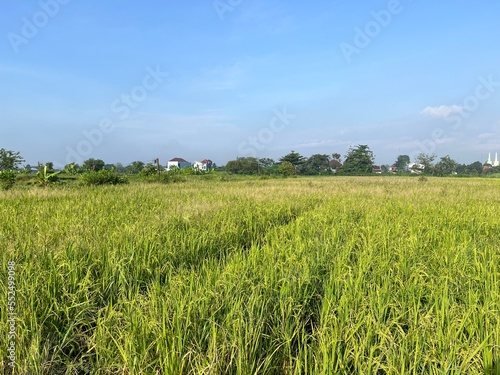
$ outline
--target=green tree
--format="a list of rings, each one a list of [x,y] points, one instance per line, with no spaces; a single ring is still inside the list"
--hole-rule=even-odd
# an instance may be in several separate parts
[[[126,167],[126,170],[128,174],[137,174],[141,172],[144,168],[145,167],[145,163],[141,161],[134,161]]]
[[[9,171],[0,171],[0,189],[4,190],[8,190],[12,188],[14,185],[16,181],[16,172],[12,170],[7,170]]]
[[[372,152],[367,145],[358,145],[357,147],[349,149],[345,159],[345,162],[340,170],[342,174],[355,175],[371,174],[374,160],[374,156]]]
[[[22,173],[26,174],[30,174],[31,172],[31,165],[29,164],[27,164],[23,167],[22,172]]]
[[[421,153],[417,155],[416,159],[416,163],[420,164],[424,166],[424,170],[423,173],[426,174],[432,174],[433,170],[433,164],[432,164],[436,157],[436,155],[435,154]]]
[[[260,166],[264,169],[271,167],[275,165],[275,161],[273,159],[269,158],[262,158],[260,159],[259,160]]]
[[[398,173],[402,173],[406,171],[407,169],[407,167],[410,163],[410,157],[407,155],[399,155],[395,163]]]
[[[80,166],[76,163],[71,163],[66,165],[65,166],[63,170],[63,171],[68,174],[75,175],[83,172],[83,167]]]
[[[90,171],[94,171],[96,172],[101,170],[104,169],[105,163],[103,160],[90,158],[90,159],[84,161],[82,166],[84,170]]]
[[[470,164],[466,166],[465,167],[465,173],[475,175],[481,174],[483,171],[483,165],[481,162],[477,161],[475,162]]]
[[[280,158],[279,161],[281,163],[285,162],[289,162],[295,167],[296,171],[300,165],[301,166],[306,160],[303,156],[296,152],[292,150],[290,153]]]
[[[242,157],[235,160],[229,161],[226,165],[226,171],[233,174],[257,174],[260,169],[259,163],[257,159],[253,157]]]
[[[115,165],[115,169],[117,173],[126,173],[126,167],[121,163],[116,163]]]
[[[140,171],[139,175],[147,177],[148,176],[152,176],[158,174],[158,171],[157,166],[151,163],[146,164],[148,165],[143,166],[145,167]],[[160,167],[160,171],[164,168]],[[187,170],[189,168],[183,168]]]
[[[294,165],[290,162],[286,161],[279,164],[279,173],[286,177],[294,176],[296,173],[296,171]]]
[[[45,165],[47,168],[47,172],[49,173],[53,173],[54,171],[54,166],[53,162],[46,162]]]
[[[437,162],[433,169],[433,174],[437,176],[441,176],[450,175],[457,171],[456,170],[458,165],[458,164],[455,160],[451,159],[452,158],[449,155],[442,157],[438,163]]]
[[[324,154],[314,154],[306,160],[303,166],[303,173],[311,175],[328,174],[330,170],[329,165],[329,156]]]
[[[276,174],[278,170],[279,166],[273,159],[269,158],[263,158],[259,159],[260,168],[260,172],[266,174]]]
[[[11,151],[13,150],[6,150],[3,148],[1,149],[0,150],[0,171],[5,171],[14,170],[18,168],[19,164],[25,161],[21,156],[19,152]]]

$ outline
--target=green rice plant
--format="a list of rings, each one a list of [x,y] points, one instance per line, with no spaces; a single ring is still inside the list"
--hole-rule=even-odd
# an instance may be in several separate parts
[[[429,178],[425,184],[417,184],[412,177],[338,177],[284,179],[234,178],[228,183],[199,176],[183,176],[183,184],[151,184],[134,181],[121,188],[84,186],[68,189],[19,189],[0,193],[0,306],[7,306],[7,265],[14,260],[17,293],[16,344],[17,373],[42,374],[350,374],[497,374],[500,351],[500,240],[498,234],[496,195],[499,187],[494,179]],[[7,368],[7,335],[0,335],[0,368]],[[0,331],[9,332],[6,309],[0,309]],[[477,199],[478,191],[491,191],[489,200]]]

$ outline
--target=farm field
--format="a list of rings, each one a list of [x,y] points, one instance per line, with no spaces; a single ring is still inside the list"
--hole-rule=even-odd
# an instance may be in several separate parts
[[[425,181],[409,177],[321,177],[259,180],[255,179],[219,181],[192,179],[186,182],[165,185],[140,183],[106,187],[26,188],[0,193],[0,366],[9,374],[7,295],[8,265],[15,261],[16,308],[15,329],[16,372],[20,374],[482,374],[500,374],[500,179],[429,178]]]

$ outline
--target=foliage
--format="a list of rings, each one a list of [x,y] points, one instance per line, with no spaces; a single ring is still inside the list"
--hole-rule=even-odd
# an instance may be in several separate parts
[[[63,171],[68,174],[73,175],[75,175],[82,172],[82,169],[78,164],[74,163],[70,163],[65,166]]]
[[[58,176],[61,172],[55,172],[50,170],[49,166],[47,164],[43,166],[40,165],[38,169],[37,176],[37,183],[40,185],[45,187],[58,181]]]
[[[283,161],[285,162],[281,162],[279,166],[279,173],[284,176],[287,177],[293,176],[297,173],[296,172],[294,165],[291,162],[287,161]]]
[[[262,169],[266,170],[273,167],[276,164],[274,160],[270,158],[261,158],[260,160],[259,158],[259,163]]]
[[[95,185],[93,186],[102,185],[113,185],[129,183],[128,182],[127,178],[118,174],[114,171],[102,169],[99,171],[87,171],[81,175],[81,180],[82,184],[87,185]]]
[[[456,172],[461,175],[479,175],[483,173],[483,163],[477,161],[468,165],[464,164],[458,165],[457,166]]]
[[[437,176],[441,176],[450,175],[457,172],[456,171],[457,167],[458,167],[458,163],[452,159],[451,158],[451,157],[447,155],[448,156],[441,157],[440,161],[434,166],[433,170],[433,174]]]
[[[27,175],[25,174],[30,174],[32,173],[31,169],[31,165],[30,164],[26,164],[21,170],[20,173],[24,174]]]
[[[121,163],[116,163],[115,166],[115,171],[118,173],[126,173],[127,171],[125,166]]]
[[[433,170],[433,164],[432,164],[436,157],[436,155],[435,154],[421,153],[417,155],[416,159],[416,163],[423,165],[424,167],[423,173],[426,174],[432,174]]]
[[[371,174],[373,165],[374,157],[373,153],[367,145],[359,145],[354,148],[350,148],[346,156],[345,161],[340,171],[343,174],[352,175],[356,175]]]
[[[302,165],[301,170],[302,174],[313,175],[328,174],[330,173],[329,156],[324,154],[314,154],[305,161]]]
[[[24,162],[24,159],[21,157],[20,152],[16,152],[11,150],[6,150],[2,147],[0,150],[0,171],[6,171],[13,170],[17,169],[20,163]]]
[[[253,157],[242,157],[235,160],[229,161],[226,165],[226,172],[233,174],[258,174],[260,170],[260,166],[258,160]]]
[[[130,174],[137,174],[141,172],[145,167],[145,163],[141,161],[134,161],[125,168],[127,173]]]
[[[105,163],[103,160],[99,159],[90,158],[90,159],[84,161],[82,165],[83,169],[87,171],[91,171],[98,172],[104,169],[105,165]]]
[[[306,161],[306,158],[301,155],[298,153],[292,150],[290,153],[284,156],[279,159],[280,163],[286,162],[290,162],[295,168],[296,169]]]
[[[403,173],[407,171],[407,167],[411,160],[409,156],[407,155],[399,155],[396,160],[395,165],[397,169],[398,173]]]
[[[144,177],[158,175],[158,171],[157,166],[156,166],[152,164],[148,164],[144,166],[143,167],[139,174]]]
[[[46,162],[45,165],[47,167],[47,171],[50,173],[53,173],[54,171],[54,166],[53,162]]]
[[[6,171],[0,171],[0,189],[4,190],[8,190],[12,188],[14,185],[16,181],[16,174],[14,171],[8,170]]]

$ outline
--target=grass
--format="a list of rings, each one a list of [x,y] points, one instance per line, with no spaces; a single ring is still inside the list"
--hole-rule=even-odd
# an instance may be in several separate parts
[[[0,194],[0,305],[7,305],[7,263],[15,260],[17,297],[16,344],[17,374],[479,374],[500,374],[500,224],[498,217],[500,186],[496,179],[430,178],[426,181],[397,177],[324,178],[216,180],[194,178],[177,184],[134,183],[124,186],[13,189]],[[0,367],[7,368],[7,334],[0,335]],[[9,332],[6,309],[0,309],[0,332]]]

